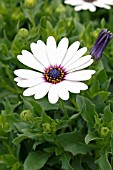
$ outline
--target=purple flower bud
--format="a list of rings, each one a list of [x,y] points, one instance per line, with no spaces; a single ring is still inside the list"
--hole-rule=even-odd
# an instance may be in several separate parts
[[[103,29],[100,33],[92,49],[91,49],[90,53],[94,59],[100,59],[102,55],[104,49],[111,39],[112,37],[113,39],[113,34],[109,31],[106,30],[108,29]]]

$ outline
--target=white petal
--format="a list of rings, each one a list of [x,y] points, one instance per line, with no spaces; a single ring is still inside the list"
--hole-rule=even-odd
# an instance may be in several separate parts
[[[39,89],[38,85],[31,87],[25,90],[23,93],[24,96],[31,96],[37,93],[38,87]],[[42,84],[47,82],[43,82],[39,85],[44,85]]]
[[[96,11],[96,7],[92,4],[89,4],[89,9],[91,12],[95,12]]]
[[[62,63],[63,67],[69,60],[70,62],[70,60],[76,53],[80,45],[80,43],[81,42],[77,41],[75,42],[69,47],[64,59]]]
[[[77,5],[85,3],[81,0],[65,0],[65,2],[64,3],[72,5]]]
[[[45,43],[40,40],[38,40],[36,45],[36,43],[31,43],[30,48],[31,46],[31,50],[34,55],[37,59],[44,67],[48,67],[50,64],[48,60],[47,55],[46,45],[44,44]]]
[[[86,68],[92,64],[94,60],[92,59],[90,60],[86,63],[85,64],[75,68],[70,70],[70,71],[67,72],[73,72],[77,70],[82,70],[80,69]]]
[[[66,75],[65,79],[67,80],[78,81],[82,81],[90,79],[92,74],[96,73],[95,72],[94,70],[82,70],[74,72],[73,72]]]
[[[104,3],[103,8],[107,9],[111,9],[111,7],[105,4]]]
[[[55,37],[49,36],[47,40],[47,54],[51,65],[55,65],[56,63],[55,64],[56,58],[56,42],[54,38]]]
[[[57,93],[56,84],[53,84],[50,88],[50,89],[48,93],[48,99],[51,104],[55,104],[58,100],[59,98]]]
[[[90,4],[92,3],[87,2],[89,3],[85,2],[82,6],[82,9],[85,10],[89,9],[90,8]]]
[[[20,62],[27,66],[40,71],[43,72],[44,72],[44,68],[36,59],[31,53],[25,50],[22,50],[22,55],[18,55],[17,57]]]
[[[94,3],[86,2],[82,5],[82,9],[85,10],[89,9],[92,13],[93,12],[95,11],[91,11],[95,9],[94,5],[92,4]]]
[[[111,7],[105,4],[104,3],[101,7],[100,5],[101,8],[110,9],[111,9]],[[96,5],[97,7],[99,6],[97,5]]]
[[[77,85],[77,88],[75,82],[65,80],[64,82],[63,80],[63,83],[66,89],[72,93],[80,93],[80,89]]]
[[[44,82],[46,83],[40,84],[39,83],[38,88],[36,93],[34,97],[35,99],[39,99],[44,97],[48,92],[51,86],[51,83],[48,83]]]
[[[88,48],[84,47],[80,49],[79,49],[74,56],[70,61],[66,63],[65,67],[66,69],[68,65],[69,67],[69,65],[74,63],[76,61],[86,53],[87,49]]]
[[[39,78],[37,79],[23,80],[18,82],[17,85],[20,87],[26,88],[27,87],[32,87],[37,85],[45,81],[44,80],[43,78]]]
[[[85,64],[90,60],[92,56],[91,55],[87,55],[87,56],[82,57],[78,60],[74,62],[74,63],[69,65],[69,66],[66,67],[66,71],[73,70],[71,69],[77,68],[84,65]]]
[[[57,93],[59,97],[63,100],[68,100],[69,98],[69,92],[68,91],[62,83],[63,82],[56,84]]]
[[[113,5],[113,0],[108,0],[110,1],[105,0],[101,0],[104,4],[111,5]]]
[[[75,11],[79,11],[83,9],[83,6],[82,8],[83,5],[79,5],[74,8]]]
[[[84,3],[77,6],[73,9],[75,9],[75,11],[86,10],[90,10],[92,12],[96,11],[96,7],[91,3],[87,2],[82,2]]]
[[[80,93],[80,90],[84,90],[88,89],[88,86],[85,84],[81,82],[65,81],[63,81],[63,85],[64,85],[66,89],[72,93]]]
[[[19,70],[15,70],[14,73],[16,76],[23,78],[30,79],[39,78],[43,77],[43,74],[35,71],[24,69],[17,69]]]
[[[110,9],[110,6],[106,5],[108,4],[103,1],[98,1],[100,0],[94,2],[92,3],[98,7],[103,8]],[[107,2],[107,1],[106,0],[106,2]],[[109,2],[109,1],[108,0],[108,2]]]
[[[93,2],[94,5],[99,7],[103,7],[103,3],[102,0],[101,1],[97,1]]]
[[[14,81],[17,82],[24,80],[25,80],[25,79],[18,77],[14,78]]]
[[[68,39],[67,38],[63,38],[59,43],[57,49],[56,63],[56,65],[60,65],[63,60],[64,57],[67,51],[68,45]]]

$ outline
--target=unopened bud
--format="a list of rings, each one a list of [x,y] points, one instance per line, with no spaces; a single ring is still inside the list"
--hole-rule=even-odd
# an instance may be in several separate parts
[[[25,4],[27,8],[33,8],[35,6],[36,2],[36,0],[25,0]]]
[[[21,112],[20,115],[21,120],[26,121],[27,122],[31,120],[32,116],[32,114],[30,110],[25,110]]]
[[[18,31],[18,35],[22,38],[26,38],[28,34],[28,30],[24,28],[22,28]]]
[[[57,123],[56,122],[52,122],[51,124],[51,128],[52,132],[56,132],[57,128]]]
[[[110,130],[108,130],[110,129],[106,127],[102,127],[101,130],[101,135],[102,137],[106,137],[106,136]]]
[[[108,29],[102,29],[102,30],[99,35],[93,47],[90,52],[90,53],[95,60],[96,58],[96,60],[101,58],[102,56],[102,52],[103,54],[104,49],[112,38],[113,38],[113,34],[109,31],[106,30]]]
[[[45,123],[41,125],[43,126],[42,127],[45,133],[51,133],[51,127],[50,123]]]

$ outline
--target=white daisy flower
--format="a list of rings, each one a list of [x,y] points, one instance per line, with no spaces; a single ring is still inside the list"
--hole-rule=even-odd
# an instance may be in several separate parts
[[[55,37],[49,36],[47,40],[47,44],[46,45],[40,40],[37,41],[37,43],[31,43],[31,49],[32,53],[29,52],[25,50],[22,51],[22,55],[18,55],[17,57],[20,62],[35,70],[21,69],[15,70],[14,73],[17,77],[14,79],[19,87],[27,88],[23,93],[24,96],[29,96],[34,95],[34,99],[39,99],[43,98],[48,92],[48,98],[49,102],[53,104],[57,102],[60,97],[63,100],[68,100],[69,98],[69,91],[72,93],[80,93],[80,90],[84,90],[88,89],[88,87],[85,83],[81,82],[90,79],[91,77],[95,72],[94,70],[81,70],[87,67],[93,63],[93,59],[91,59],[91,55],[87,55],[83,57],[82,57],[87,50],[87,48],[85,47],[78,49],[80,45],[79,41],[74,42],[68,49],[68,38],[63,38],[59,43],[57,48],[56,43],[56,42],[54,38]]]
[[[113,0],[65,0],[65,2],[63,3],[68,4],[74,6],[75,6],[75,11],[86,10],[90,10],[91,12],[95,12],[96,11],[96,7],[105,8],[106,9],[110,9],[111,8],[110,5],[113,5]]]

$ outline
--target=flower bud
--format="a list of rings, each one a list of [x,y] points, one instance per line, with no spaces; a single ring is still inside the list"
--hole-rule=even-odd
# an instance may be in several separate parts
[[[111,33],[109,33],[111,32],[106,30],[108,29],[103,29],[100,33],[93,47],[90,52],[90,53],[94,59],[100,59],[104,50],[104,49],[107,45],[111,39],[112,37],[113,39],[113,34]]]
[[[56,12],[59,13],[61,13],[66,11],[65,7],[61,4],[56,8]]]
[[[16,9],[12,12],[11,17],[12,20],[15,21],[21,20],[22,17],[23,19],[23,15],[20,9],[21,8],[14,8]]]
[[[100,131],[102,137],[106,137],[109,131],[110,131],[109,128],[105,127],[102,127],[101,129],[101,133]]]
[[[112,130],[113,130],[113,119],[109,124],[109,129]]]
[[[22,28],[18,31],[18,35],[22,38],[26,38],[28,34],[28,30],[24,28]]]
[[[27,8],[33,8],[35,6],[36,2],[36,0],[25,0],[25,4]]]
[[[57,128],[57,123],[56,122],[52,122],[51,124],[51,128],[52,132],[56,132]]]
[[[51,127],[50,123],[46,123],[42,124],[42,129],[43,129],[45,133],[51,133]]]
[[[20,119],[24,121],[29,122],[31,120],[32,116],[32,114],[30,110],[25,110],[21,112],[20,115]]]

